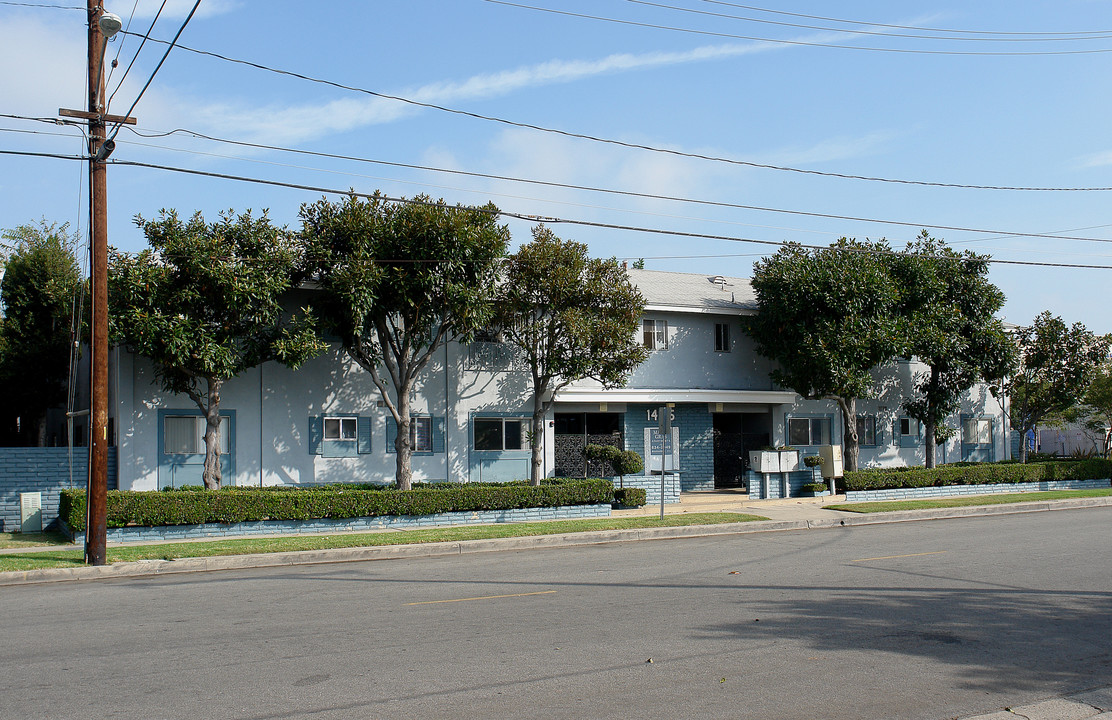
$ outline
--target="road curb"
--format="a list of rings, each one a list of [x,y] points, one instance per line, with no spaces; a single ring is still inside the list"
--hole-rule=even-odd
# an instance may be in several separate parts
[[[562,534],[416,544],[300,551],[168,560],[146,560],[93,567],[55,568],[0,573],[0,587],[5,586],[88,580],[101,580],[216,571],[457,555],[488,552],[558,548],[651,540],[676,539],[797,530],[838,528],[928,520],[1002,515],[1112,506],[1112,497],[1068,499],[999,505],[900,511],[872,514],[861,514],[843,511],[835,518],[816,520],[774,520],[724,524],[594,531]]]

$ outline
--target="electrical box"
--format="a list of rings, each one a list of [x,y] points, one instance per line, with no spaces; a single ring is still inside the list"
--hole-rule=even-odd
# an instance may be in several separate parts
[[[20,493],[21,525],[21,533],[25,533],[41,534],[42,528],[41,492]]]
[[[844,471],[842,452],[842,447],[839,445],[827,445],[819,447],[819,455],[823,458],[822,475],[826,479],[843,477]]]

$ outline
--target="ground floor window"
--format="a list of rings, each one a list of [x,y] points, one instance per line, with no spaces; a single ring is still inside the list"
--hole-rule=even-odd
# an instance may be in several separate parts
[[[796,447],[800,446],[805,447],[831,444],[831,421],[829,417],[797,417],[788,419],[788,444]]]
[[[915,447],[919,445],[921,441],[921,426],[919,421],[913,418],[907,417],[900,417],[897,422],[897,427],[898,431],[897,435],[900,447]]]
[[[410,444],[413,452],[433,452],[432,418],[429,416],[416,416],[410,418]]]
[[[876,417],[871,415],[858,415],[856,418],[856,426],[859,446],[877,446]]]
[[[493,451],[521,450],[523,446],[523,439],[525,423],[521,418],[474,418],[474,450]]]
[[[164,415],[163,453],[168,454],[182,455],[197,454],[205,454],[206,450],[204,438],[206,427],[206,418],[200,415]],[[230,446],[229,434],[226,430],[225,417],[221,417],[219,439],[221,453],[228,453]]]

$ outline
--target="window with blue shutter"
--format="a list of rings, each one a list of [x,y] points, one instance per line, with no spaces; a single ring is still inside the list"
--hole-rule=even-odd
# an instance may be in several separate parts
[[[445,418],[422,415],[410,415],[410,443],[413,455],[427,455],[445,453]],[[386,451],[391,454],[396,453],[395,444],[397,433],[397,424],[392,417],[388,415],[386,425]]]
[[[328,457],[351,457],[371,452],[372,446],[371,440],[372,434],[373,418],[351,414],[329,414],[309,417],[309,427],[308,444],[310,453]]]

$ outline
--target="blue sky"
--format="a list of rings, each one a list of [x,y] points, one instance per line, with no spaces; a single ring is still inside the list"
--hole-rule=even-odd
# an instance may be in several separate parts
[[[1054,3],[940,0],[929,4],[788,1],[755,6],[704,0],[523,0],[515,5],[479,0],[297,3],[280,0],[204,0],[179,40],[188,47],[356,88],[350,91],[175,48],[134,111],[140,135],[123,128],[113,159],[330,189],[412,196],[422,192],[455,203],[493,203],[517,214],[734,238],[704,239],[562,223],[551,225],[557,234],[589,243],[594,255],[644,259],[648,269],[749,276],[754,261],[776,247],[741,240],[825,245],[842,236],[879,239],[900,248],[923,227],[952,244],[1010,261],[1105,266],[1109,269],[994,264],[991,277],[1009,297],[1002,315],[1021,325],[1044,309],[1103,333],[1111,332],[1112,226],[1109,190],[1024,191],[926,185],[1092,188],[1112,187],[1109,78],[1112,74],[1112,4],[1105,0],[1064,0]],[[0,62],[0,150],[79,156],[84,150],[79,130],[22,118],[55,118],[59,107],[85,107],[85,12],[0,3]],[[109,166],[109,242],[134,251],[145,245],[131,218],[174,207],[182,214],[268,209],[273,220],[296,227],[298,207],[321,193],[131,166]],[[87,229],[85,166],[73,160],[2,154],[0,228],[46,219]],[[121,35],[109,44],[111,113],[125,113],[165,50],[148,42],[121,86],[120,79],[139,46],[139,37]],[[142,36],[161,1],[106,0],[106,6]],[[151,35],[167,41],[176,33],[193,2],[169,0]],[[378,161],[339,160],[199,139],[175,129],[226,139]],[[384,164],[393,163],[634,193],[605,193]],[[510,124],[383,99],[364,90],[519,123]],[[652,148],[647,150],[520,127],[530,125]],[[528,239],[530,222],[509,219],[517,243]],[[42,0],[66,8],[84,6],[72,0]],[[1057,235],[1087,240],[1017,236],[1008,233]],[[912,183],[836,177],[864,176]]]

